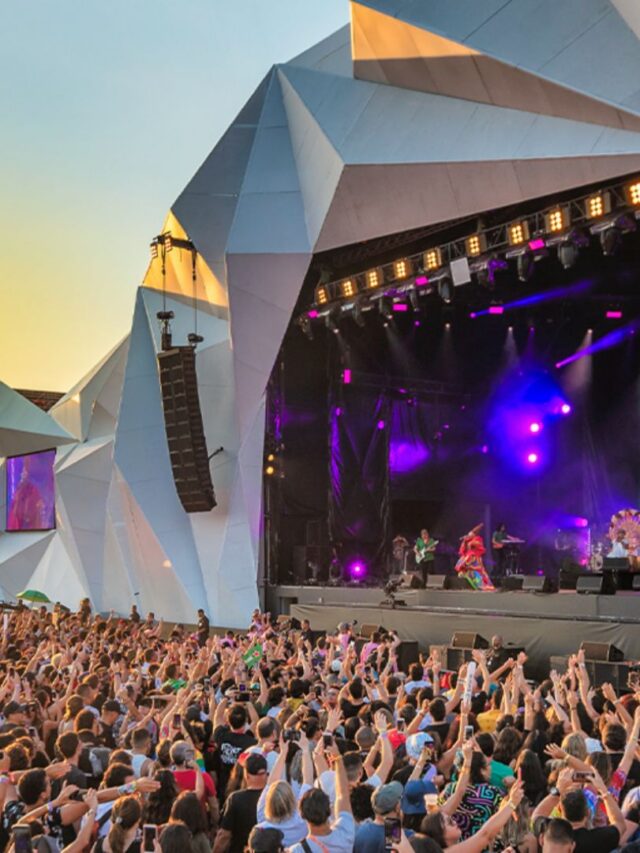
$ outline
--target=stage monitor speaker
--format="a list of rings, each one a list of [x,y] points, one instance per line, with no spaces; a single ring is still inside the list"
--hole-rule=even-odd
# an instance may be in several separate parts
[[[631,585],[631,589],[634,591],[640,590],[640,574],[634,574],[632,578]]]
[[[485,638],[478,634],[473,632],[456,632],[453,636],[451,642],[451,647],[458,649],[485,649],[489,647],[489,643]]]
[[[380,625],[372,624],[368,624],[364,623],[360,626],[359,635],[360,637],[365,639],[370,640],[375,632],[378,632],[383,630]]]
[[[158,354],[159,374],[170,459],[177,493],[186,513],[207,512],[214,508],[216,504],[204,431],[198,391],[194,347],[176,347]]]
[[[434,589],[443,590],[446,588],[446,584],[447,576],[443,574],[430,574],[427,578],[426,589]]]
[[[402,575],[403,578],[402,583],[400,588],[408,589],[420,589],[424,588],[424,583],[421,575],[413,572],[408,572]]]
[[[450,590],[471,592],[472,590],[467,580],[456,575],[447,575],[445,582],[445,589]]]
[[[594,661],[613,662],[620,662],[624,660],[624,653],[614,645],[610,643],[584,641],[581,645],[580,649],[584,652],[586,660]]]
[[[396,651],[398,666],[401,672],[408,673],[410,666],[415,663],[419,663],[419,656],[418,641],[401,641],[397,647]]]
[[[523,591],[538,593],[550,593],[557,592],[557,587],[552,578],[541,575],[525,575],[523,581]]]
[[[602,574],[583,575],[578,578],[576,588],[577,594],[614,595],[616,591],[615,579],[611,573],[607,572]]]
[[[520,574],[514,574],[516,575],[505,576],[502,580],[501,585],[502,591],[519,591],[523,589],[523,587],[525,576]]]

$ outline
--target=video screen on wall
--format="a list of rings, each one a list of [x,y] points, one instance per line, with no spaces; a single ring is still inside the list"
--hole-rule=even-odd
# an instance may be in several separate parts
[[[54,471],[55,449],[26,455],[6,458],[6,505],[7,509],[6,528],[8,532],[49,530],[55,528],[55,500]]]

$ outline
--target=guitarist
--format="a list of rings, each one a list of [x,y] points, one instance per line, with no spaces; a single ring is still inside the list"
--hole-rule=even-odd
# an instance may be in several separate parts
[[[426,580],[429,570],[432,568],[435,557],[435,552],[438,541],[431,537],[427,529],[422,529],[419,536],[415,542],[414,549],[416,564],[421,570],[424,584],[426,587]]]

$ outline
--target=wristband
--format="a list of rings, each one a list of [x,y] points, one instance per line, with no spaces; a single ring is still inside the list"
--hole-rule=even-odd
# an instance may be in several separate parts
[[[118,787],[118,794],[122,795],[134,793],[136,789],[136,782],[131,782],[122,785]]]
[[[53,801],[51,801],[47,803],[47,811],[50,816],[53,812],[55,807],[53,803]]]

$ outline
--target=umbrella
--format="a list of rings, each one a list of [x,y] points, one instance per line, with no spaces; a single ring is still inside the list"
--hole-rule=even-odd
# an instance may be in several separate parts
[[[40,591],[31,589],[27,589],[19,593],[16,597],[20,599],[33,602],[46,603],[50,603],[50,600],[46,594]]]

